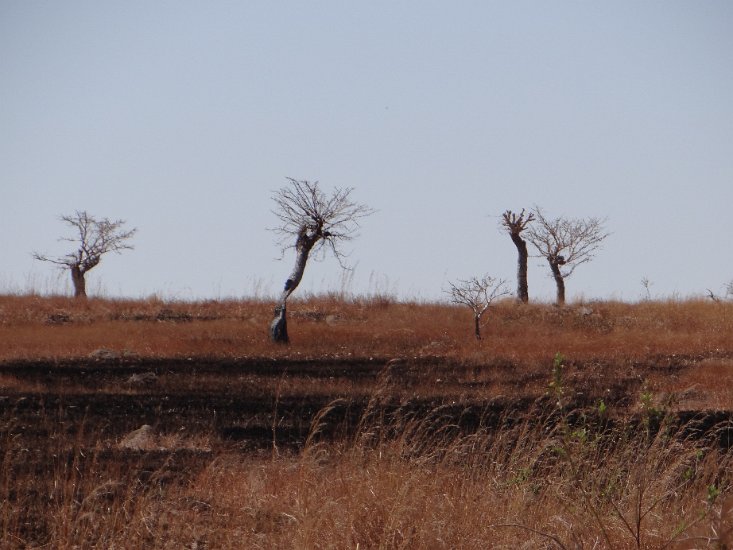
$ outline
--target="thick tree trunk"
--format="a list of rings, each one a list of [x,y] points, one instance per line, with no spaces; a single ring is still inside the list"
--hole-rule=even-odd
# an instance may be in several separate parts
[[[561,273],[560,268],[561,263],[550,261],[550,265],[553,276],[556,283],[557,291],[556,304],[560,306],[565,305],[565,288],[564,279]]]
[[[275,309],[275,316],[270,327],[270,332],[272,341],[280,343],[289,343],[289,338],[287,332],[286,307],[284,303],[280,303]]]
[[[296,260],[294,268],[287,280],[280,298],[279,303],[275,310],[275,316],[270,326],[270,334],[272,342],[288,344],[289,340],[287,330],[286,303],[288,298],[299,284],[302,278],[310,252],[314,245],[317,241],[319,237],[308,236],[304,228],[299,236],[296,245]]]
[[[70,268],[72,281],[74,288],[74,294],[75,298],[83,299],[87,299],[86,289],[85,274],[78,265],[71,265]]]
[[[474,319],[474,323],[475,337],[477,340],[481,340],[480,327],[480,317],[475,315]]]
[[[528,292],[527,269],[528,253],[526,241],[518,234],[511,233],[510,236],[518,251],[517,292],[517,298],[524,303],[528,303],[529,299]]]

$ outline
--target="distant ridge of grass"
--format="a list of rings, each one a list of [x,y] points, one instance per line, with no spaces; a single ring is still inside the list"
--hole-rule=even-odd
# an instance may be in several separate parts
[[[0,361],[14,359],[84,357],[101,348],[142,357],[334,357],[439,357],[472,363],[500,357],[519,363],[547,362],[557,350],[574,357],[613,361],[638,359],[664,355],[733,355],[733,302],[717,303],[703,300],[581,303],[562,308],[544,304],[521,305],[510,299],[499,303],[488,315],[482,341],[477,342],[471,334],[471,316],[467,308],[441,303],[399,302],[388,296],[342,298],[337,295],[294,300],[289,309],[290,346],[275,346],[269,341],[267,331],[274,304],[257,299],[189,302],[169,302],[157,299],[137,300],[91,299],[83,303],[66,297],[0,296]]]

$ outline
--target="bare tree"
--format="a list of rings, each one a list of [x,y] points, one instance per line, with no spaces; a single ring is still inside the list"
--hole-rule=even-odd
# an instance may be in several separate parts
[[[509,295],[510,291],[505,288],[505,281],[501,279],[496,279],[485,274],[482,278],[474,277],[464,280],[459,280],[455,283],[449,282],[450,289],[446,291],[449,295],[452,303],[468,306],[472,310],[474,317],[474,335],[477,340],[481,340],[481,318],[489,309],[494,301],[501,297]]]
[[[651,300],[651,293],[650,289],[653,284],[654,284],[647,276],[643,276],[640,282],[645,291],[645,295],[644,298],[647,302]]]
[[[374,210],[364,205],[353,202],[350,198],[353,188],[335,189],[328,197],[319,187],[318,182],[301,181],[289,178],[290,185],[274,192],[273,199],[278,207],[273,211],[281,223],[272,230],[281,236],[279,240],[283,253],[290,248],[294,248],[296,252],[295,266],[286,281],[270,329],[271,340],[286,344],[289,340],[287,331],[286,310],[286,301],[301,281],[310,254],[330,250],[343,268],[345,256],[339,247],[342,242],[353,239],[359,226],[360,219],[373,213]]]
[[[527,238],[538,251],[539,255],[548,261],[557,289],[557,304],[562,306],[565,302],[565,279],[571,275],[578,266],[591,260],[604,239],[610,234],[605,231],[604,225],[605,221],[598,218],[572,219],[562,218],[548,219],[539,207],[534,207],[536,222],[532,227],[527,230]]]
[[[506,229],[517,249],[518,253],[517,292],[517,299],[525,303],[529,302],[527,275],[527,266],[528,256],[527,243],[520,235],[534,219],[534,214],[530,213],[525,216],[525,210],[523,209],[518,215],[510,210],[505,211],[502,217],[502,226]]]
[[[75,236],[58,239],[78,244],[78,249],[64,256],[52,257],[34,252],[33,257],[38,260],[53,263],[64,269],[69,268],[74,289],[74,297],[83,299],[87,297],[85,276],[89,271],[100,263],[102,255],[111,252],[121,253],[122,250],[135,248],[127,242],[136,234],[137,229],[123,230],[124,220],[117,220],[111,221],[106,218],[98,220],[84,211],[76,211],[73,215],[63,216],[59,218],[74,229]]]

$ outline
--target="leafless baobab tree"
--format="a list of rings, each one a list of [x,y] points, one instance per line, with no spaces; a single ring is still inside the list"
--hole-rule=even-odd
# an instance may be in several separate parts
[[[76,235],[68,238],[61,238],[60,240],[75,243],[79,247],[76,251],[60,257],[52,257],[34,252],[33,257],[38,260],[49,262],[70,270],[72,282],[74,287],[74,297],[82,299],[87,298],[85,274],[100,263],[102,255],[111,252],[119,253],[123,250],[135,248],[127,242],[136,234],[137,229],[123,230],[124,220],[117,220],[111,221],[105,218],[99,220],[90,215],[85,211],[76,211],[73,215],[63,216],[59,218],[73,228]]]
[[[489,309],[494,301],[501,297],[511,294],[505,287],[505,280],[493,278],[485,274],[482,278],[474,277],[464,280],[459,280],[455,283],[449,282],[450,287],[446,292],[449,294],[451,303],[468,306],[472,310],[474,317],[474,335],[477,340],[481,340],[481,318]]]
[[[537,250],[540,256],[548,260],[557,289],[556,303],[563,306],[565,302],[565,279],[571,275],[578,266],[591,260],[604,239],[610,234],[605,232],[604,221],[598,218],[572,219],[562,218],[548,219],[539,207],[534,207],[534,214],[537,222],[526,231],[527,238]]]
[[[337,188],[328,196],[322,191],[317,182],[287,178],[291,184],[276,191],[272,197],[278,207],[273,211],[280,221],[279,225],[272,230],[280,235],[279,241],[283,252],[294,247],[296,254],[295,266],[286,281],[270,329],[270,335],[273,342],[285,343],[289,342],[286,317],[286,301],[299,284],[303,276],[306,265],[311,253],[331,251],[343,268],[345,256],[339,247],[342,242],[353,239],[359,226],[360,219],[373,213],[374,210],[365,205],[353,202],[350,198],[353,188]]]
[[[524,303],[529,301],[527,275],[528,249],[526,241],[522,238],[521,234],[534,219],[534,214],[530,212],[525,217],[525,210],[523,209],[518,215],[510,210],[505,211],[502,216],[502,225],[510,236],[517,249],[518,253],[517,288],[517,299]]]

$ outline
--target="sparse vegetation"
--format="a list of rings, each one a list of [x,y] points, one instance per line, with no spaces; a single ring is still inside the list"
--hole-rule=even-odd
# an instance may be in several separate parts
[[[292,314],[299,322],[293,333],[293,348],[272,346],[263,327],[271,317],[273,302],[261,300],[184,302],[157,300],[107,300],[92,298],[82,303],[62,297],[0,296],[0,360],[79,358],[101,348],[129,352],[139,357],[284,357],[307,356],[313,358],[349,355],[353,357],[414,357],[437,356],[461,362],[487,362],[499,358],[526,366],[547,360],[560,348],[567,357],[612,362],[642,360],[652,357],[676,355],[686,357],[733,350],[733,302],[716,304],[704,299],[695,300],[645,301],[637,304],[618,302],[587,302],[560,309],[544,304],[530,304],[526,309],[508,301],[497,301],[487,325],[494,337],[478,347],[466,329],[466,311],[447,304],[400,302],[381,294],[343,299],[336,295],[293,300]]]
[[[130,301],[4,296],[0,298],[0,539],[1,548],[428,548],[726,548],[733,536],[733,303],[704,300],[626,303],[596,302],[565,307],[501,301],[492,306],[490,342],[476,341],[466,330],[466,310],[442,304],[406,304],[380,297],[316,297],[292,302],[292,346],[275,346],[263,328],[273,304],[265,301],[198,302]],[[138,448],[123,445],[129,432],[149,423],[153,437]]]

